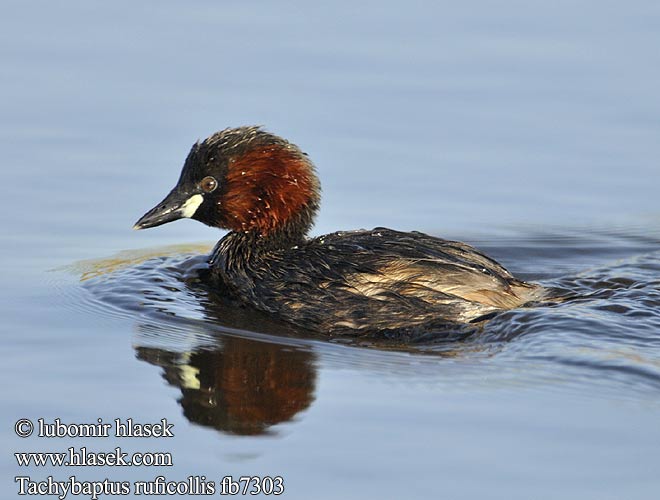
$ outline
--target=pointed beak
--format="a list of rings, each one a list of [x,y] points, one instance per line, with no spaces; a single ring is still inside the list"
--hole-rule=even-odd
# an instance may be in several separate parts
[[[205,198],[200,194],[190,194],[179,192],[175,188],[166,197],[163,201],[150,210],[137,221],[132,229],[139,230],[154,227],[183,218],[189,218],[193,216]]]

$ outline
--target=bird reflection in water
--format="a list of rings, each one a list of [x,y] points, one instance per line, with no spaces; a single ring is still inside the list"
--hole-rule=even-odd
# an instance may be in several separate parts
[[[271,426],[292,420],[314,402],[316,378],[314,354],[308,346],[298,346],[285,342],[269,341],[257,332],[264,332],[285,339],[311,336],[294,326],[271,321],[267,315],[241,307],[220,290],[204,286],[204,278],[208,270],[206,254],[185,254],[180,247],[173,247],[171,256],[166,249],[138,252],[125,252],[112,258],[78,263],[72,268],[95,298],[140,315],[135,342],[137,358],[161,367],[166,381],[181,390],[180,404],[186,418],[195,423],[236,435],[255,435],[273,433]],[[254,333],[252,338],[232,334],[237,331]],[[191,319],[189,315],[201,315],[200,319]]]
[[[308,408],[314,400],[315,380],[313,353],[278,344],[235,337],[225,337],[218,341],[217,348],[186,352],[174,352],[152,347],[136,346],[137,358],[162,367],[164,377],[169,384],[180,388],[182,396],[178,401],[186,418],[192,422],[232,434],[243,435],[256,435],[268,433],[271,426],[292,420],[298,413]]]

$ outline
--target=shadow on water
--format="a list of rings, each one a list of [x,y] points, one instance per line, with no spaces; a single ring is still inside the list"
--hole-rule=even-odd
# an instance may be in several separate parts
[[[609,236],[595,232],[580,235],[535,235],[525,238],[475,242],[479,247],[511,268],[515,273],[571,295],[572,300],[503,312],[482,326],[437,333],[413,344],[332,338],[272,320],[270,316],[244,308],[216,290],[208,289],[200,278],[205,269],[208,246],[171,247],[154,251],[126,252],[109,259],[75,264],[74,269],[87,293],[74,306],[125,317],[137,322],[134,344],[138,359],[160,367],[166,381],[181,390],[180,404],[186,417],[192,422],[232,434],[252,435],[276,432],[271,427],[294,419],[313,404],[317,378],[316,367],[321,356],[325,364],[366,370],[397,379],[441,385],[446,391],[487,384],[488,389],[523,385],[551,390],[591,387],[598,391],[630,398],[660,395],[660,241],[651,237],[617,233]]]

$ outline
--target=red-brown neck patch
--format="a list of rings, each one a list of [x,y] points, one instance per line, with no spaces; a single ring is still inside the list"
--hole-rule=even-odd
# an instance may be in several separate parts
[[[294,146],[276,145],[269,145],[256,148],[237,157],[230,158],[220,200],[224,226],[234,231],[258,231],[261,235],[265,235],[282,226],[293,217],[317,202],[319,194],[318,182],[310,162]]]

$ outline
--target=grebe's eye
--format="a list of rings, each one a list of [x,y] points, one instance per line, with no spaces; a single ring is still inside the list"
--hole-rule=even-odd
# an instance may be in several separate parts
[[[206,193],[210,193],[214,191],[217,187],[217,183],[216,179],[210,176],[206,176],[200,183],[200,186],[202,190]]]

